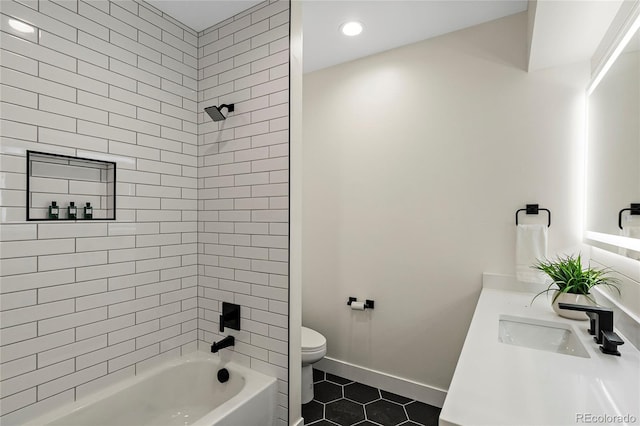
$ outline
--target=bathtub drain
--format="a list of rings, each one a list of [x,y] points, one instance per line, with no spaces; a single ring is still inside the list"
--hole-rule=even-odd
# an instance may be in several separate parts
[[[229,373],[227,369],[225,368],[221,368],[223,369],[218,370],[217,374],[217,378],[220,383],[224,383],[228,381],[229,379]]]

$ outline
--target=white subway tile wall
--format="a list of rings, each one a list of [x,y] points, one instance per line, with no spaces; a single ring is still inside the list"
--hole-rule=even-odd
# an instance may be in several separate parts
[[[280,391],[278,412],[280,424],[288,424],[287,406],[288,304],[288,122],[289,1],[273,1],[262,3],[199,34],[198,59],[198,116],[199,122],[198,145],[198,285],[199,345],[204,349],[227,334],[236,335],[236,344],[231,359],[278,378]],[[242,331],[227,330],[219,334],[219,317],[223,300],[241,305]],[[223,109],[226,120],[215,123],[203,110],[206,106],[235,103],[235,111],[230,113]],[[173,155],[165,150],[162,155]]]
[[[155,365],[159,361],[198,349],[208,350],[212,341],[219,339],[218,318],[222,300],[242,304],[243,330],[236,333],[237,347],[224,351],[237,361],[279,378],[280,424],[287,424],[287,355],[288,113],[288,1],[267,1],[198,34],[140,0],[100,1],[1,0],[0,5],[1,104],[0,117],[0,412],[2,425],[17,424]],[[89,223],[26,222],[26,149],[117,162],[117,221]],[[94,195],[103,202],[105,195],[89,181],[75,182],[36,176],[32,184],[36,191]],[[203,112],[205,105],[236,102],[236,111],[224,122],[214,123]],[[36,35],[16,32],[8,24],[9,17],[34,25]]]

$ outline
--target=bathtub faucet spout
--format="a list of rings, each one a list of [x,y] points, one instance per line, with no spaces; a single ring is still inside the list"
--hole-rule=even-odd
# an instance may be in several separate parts
[[[219,350],[230,346],[234,346],[235,342],[235,337],[230,335],[218,342],[214,342],[211,346],[211,352],[216,354]]]

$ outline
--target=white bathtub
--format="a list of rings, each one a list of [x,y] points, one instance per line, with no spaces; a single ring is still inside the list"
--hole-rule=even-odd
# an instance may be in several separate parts
[[[196,352],[169,362],[142,374],[123,381],[81,400],[55,410],[32,421],[28,425],[87,426],[109,425],[118,426],[168,425],[219,426],[271,426],[275,423],[277,388],[276,379],[231,362],[222,364],[217,356],[211,356],[202,352]],[[223,367],[229,371],[230,377],[226,383],[219,383],[216,372]]]

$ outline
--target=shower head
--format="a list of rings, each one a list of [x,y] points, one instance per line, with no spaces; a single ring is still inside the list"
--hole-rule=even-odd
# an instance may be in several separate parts
[[[216,122],[225,120],[226,118],[221,111],[222,108],[227,108],[227,112],[234,112],[234,104],[223,104],[219,106],[215,106],[205,107],[205,111],[212,119],[212,120]]]

